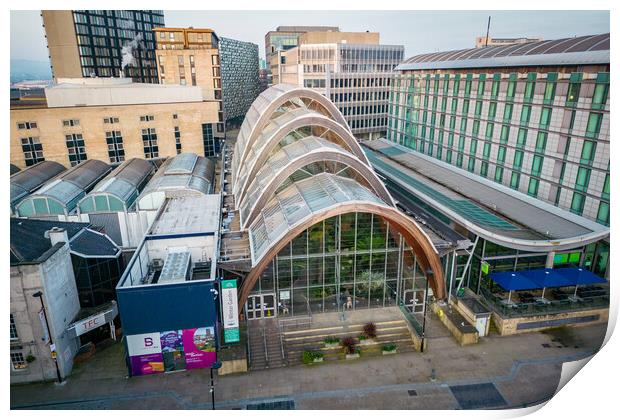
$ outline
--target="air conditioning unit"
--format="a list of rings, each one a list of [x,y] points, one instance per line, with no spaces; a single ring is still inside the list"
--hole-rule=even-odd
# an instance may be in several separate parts
[[[155,258],[157,259],[153,259],[152,264],[155,269],[163,267],[164,263],[164,260],[159,258]]]

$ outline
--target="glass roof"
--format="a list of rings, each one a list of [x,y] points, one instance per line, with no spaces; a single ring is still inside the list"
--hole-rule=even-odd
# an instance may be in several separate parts
[[[331,207],[351,202],[365,202],[383,206],[387,206],[384,202],[370,191],[353,180],[327,173],[321,173],[292,184],[274,196],[262,210],[260,215],[250,227],[249,232],[253,265],[260,261],[266,252],[273,246],[289,231],[301,223],[310,216]]]
[[[136,197],[139,192],[138,190],[145,180],[155,168],[151,162],[138,158],[134,158],[125,162],[118,167],[104,179],[98,183],[88,196],[103,194],[109,194],[113,195],[122,201],[128,208],[132,203],[128,202],[132,197]]]
[[[111,170],[111,166],[99,160],[88,160],[72,168],[64,174],[62,175],[62,179],[72,183],[82,190],[88,190],[97,182]]]
[[[11,176],[10,180],[11,190],[11,204],[13,205],[25,197],[29,193],[40,187],[43,184],[56,176],[66,170],[64,166],[56,162],[50,161],[43,161],[27,168]]]

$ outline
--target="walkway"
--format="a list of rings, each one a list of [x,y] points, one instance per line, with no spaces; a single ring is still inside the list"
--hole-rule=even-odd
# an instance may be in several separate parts
[[[452,337],[436,338],[428,353],[412,353],[328,363],[315,366],[299,366],[218,377],[216,381],[216,407],[222,409],[244,409],[251,405],[281,401],[298,409],[392,408],[415,409],[450,409],[480,406],[489,408],[503,399],[507,406],[515,407],[541,401],[552,395],[559,381],[562,363],[587,357],[599,348],[605,335],[606,325],[562,329],[549,333],[533,333],[516,336],[483,338],[477,346],[459,347]],[[125,379],[121,345],[117,345],[105,350],[76,369],[75,373],[64,385],[36,384],[11,387],[11,408],[102,409],[209,409],[211,405],[209,390],[209,370],[200,370]],[[467,395],[476,395],[476,389],[460,389],[454,387],[467,384],[481,384],[479,389],[496,390],[501,399],[495,393],[478,395],[482,400],[467,400]],[[428,381],[434,368],[436,382]]]

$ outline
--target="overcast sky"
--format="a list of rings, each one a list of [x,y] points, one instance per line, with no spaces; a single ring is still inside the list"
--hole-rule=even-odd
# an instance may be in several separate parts
[[[488,15],[492,16],[490,34],[495,37],[509,37],[524,36],[551,39],[609,32],[610,24],[608,11],[407,11],[324,11],[165,11],[165,26],[187,26],[212,28],[221,36],[252,42],[259,45],[260,56],[264,58],[264,34],[280,25],[320,25],[339,26],[342,31],[380,31],[381,43],[405,45],[405,57],[421,53],[475,47],[475,37],[485,35]],[[11,11],[11,59],[47,60],[48,55],[39,11]]]

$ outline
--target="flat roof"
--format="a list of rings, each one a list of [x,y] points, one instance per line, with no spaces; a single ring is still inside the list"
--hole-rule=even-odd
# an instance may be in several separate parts
[[[382,174],[402,187],[452,220],[464,226],[474,233],[499,244],[517,249],[546,251],[557,249],[569,249],[602,239],[609,235],[609,228],[489,180],[384,139],[379,139],[364,144],[372,166]]]
[[[187,196],[168,199],[161,211],[159,216],[154,222],[148,236],[160,236],[183,235],[202,233],[216,233],[219,229],[221,207],[219,194],[210,194],[202,196]]]

